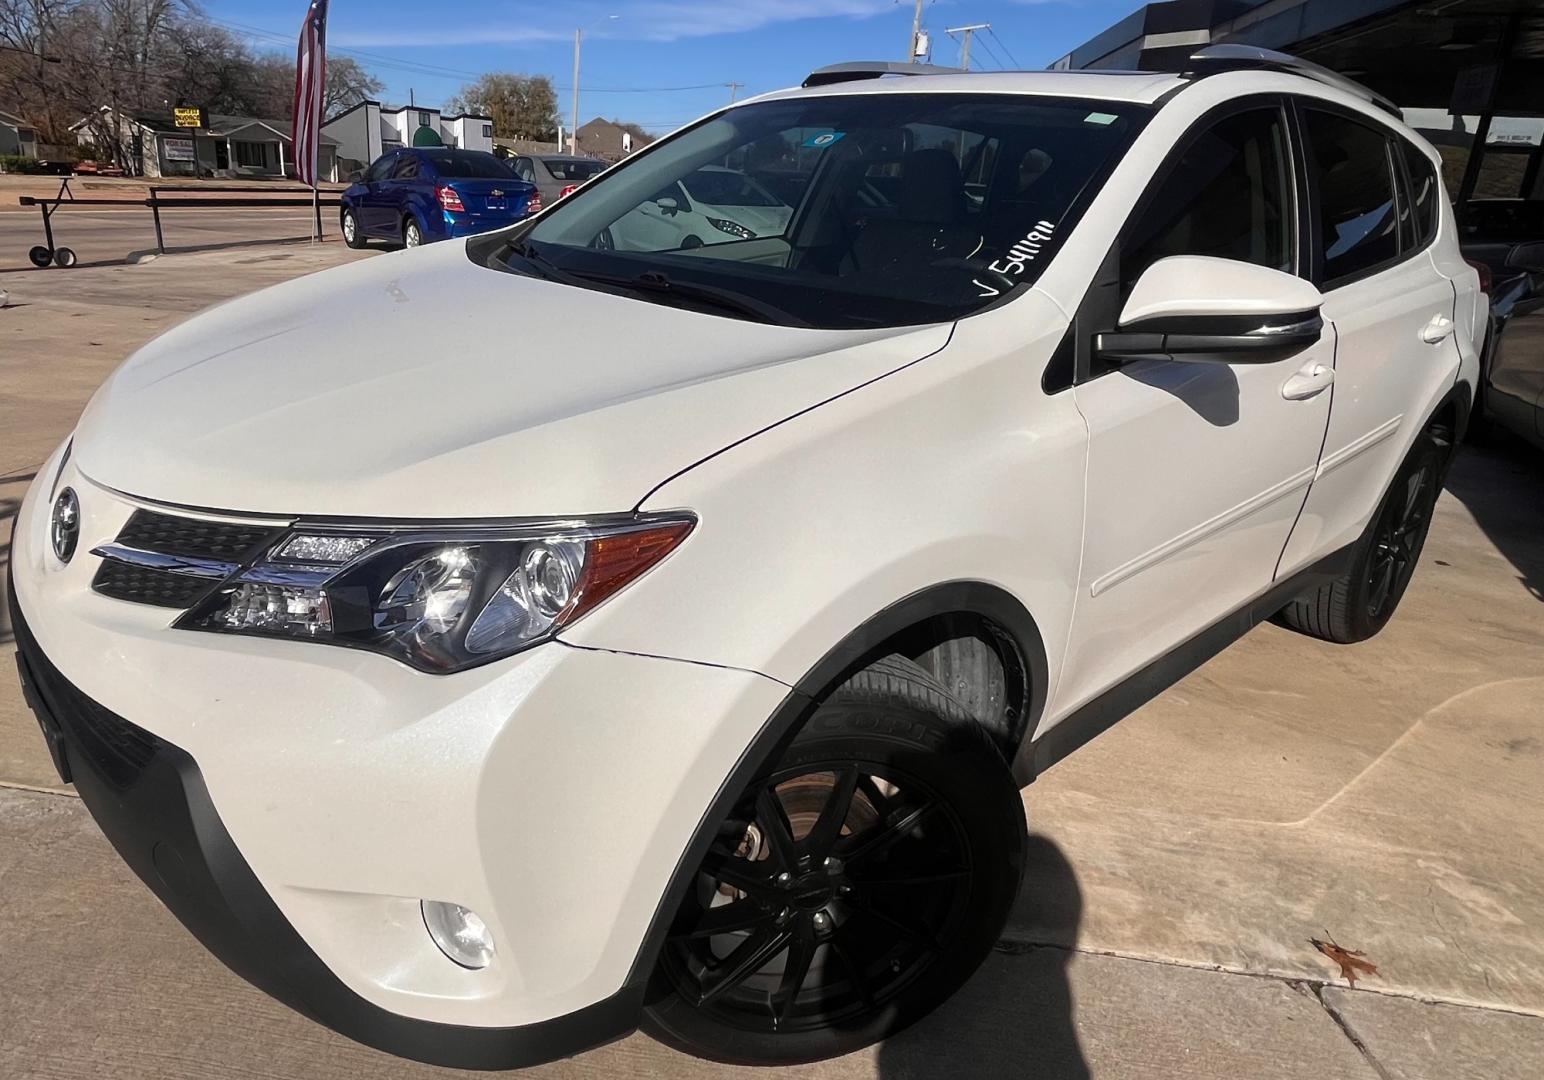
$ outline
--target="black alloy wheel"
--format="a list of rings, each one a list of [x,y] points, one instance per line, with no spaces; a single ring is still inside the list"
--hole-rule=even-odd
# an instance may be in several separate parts
[[[1366,590],[1367,617],[1376,622],[1390,613],[1410,581],[1428,528],[1436,499],[1438,470],[1435,458],[1428,455],[1418,463],[1418,467],[1403,474],[1386,503],[1374,532],[1369,560]]]
[[[1354,561],[1341,577],[1316,587],[1288,603],[1273,619],[1282,625],[1313,637],[1342,644],[1363,641],[1377,634],[1392,617],[1412,579],[1430,527],[1450,448],[1428,432],[1422,434],[1400,467],[1358,547]]]
[[[1022,803],[1001,756],[984,731],[973,723],[940,715],[937,704],[948,697],[923,669],[900,657],[889,657],[839,689],[818,711],[775,768],[749,784],[707,855],[669,933],[644,1028],[656,1037],[697,1056],[744,1064],[787,1064],[843,1054],[899,1031],[943,1001],[975,970],[996,940],[1016,894],[1026,833]],[[873,684],[877,668],[889,694]]]

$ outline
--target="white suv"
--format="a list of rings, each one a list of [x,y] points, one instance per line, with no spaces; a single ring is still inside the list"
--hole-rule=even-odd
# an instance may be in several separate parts
[[[1199,54],[1186,74],[886,74],[886,65],[849,65],[713,115],[642,152],[515,230],[361,262],[224,305],[160,337],[111,377],[33,485],[15,530],[13,612],[23,677],[57,761],[127,862],[209,948],[255,984],[344,1034],[399,1055],[457,1066],[512,1067],[577,1052],[642,1027],[688,1053],[751,1064],[811,1060],[866,1045],[921,1017],[963,983],[995,942],[1018,888],[1026,837],[1021,785],[1264,618],[1340,643],[1377,633],[1405,590],[1472,393],[1485,317],[1431,148],[1366,91],[1284,57],[1226,48]],[[670,250],[620,251],[608,227],[707,165],[741,172],[790,208],[780,232]]]

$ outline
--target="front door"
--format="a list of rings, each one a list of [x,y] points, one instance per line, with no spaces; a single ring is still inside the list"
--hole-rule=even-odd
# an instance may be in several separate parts
[[[1089,432],[1084,555],[1066,662],[1054,697],[1057,714],[1079,706],[1267,590],[1314,474],[1331,406],[1327,388],[1304,395],[1288,384],[1300,371],[1333,363],[1333,331],[1327,327],[1317,345],[1266,365],[1141,360],[1089,378],[1072,390]],[[1121,304],[1147,266],[1169,255],[1203,255],[1233,259],[1294,273],[1303,266],[1293,148],[1283,103],[1266,99],[1209,120],[1172,156],[1122,232],[1119,244]]]
[[[378,236],[396,236],[396,224],[389,207],[389,194],[386,188],[386,183],[397,161],[398,152],[392,151],[383,155],[373,163],[361,179],[366,191],[358,202],[359,223],[366,232]]]

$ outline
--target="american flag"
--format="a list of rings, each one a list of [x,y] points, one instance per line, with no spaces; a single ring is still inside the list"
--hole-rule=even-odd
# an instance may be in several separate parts
[[[297,52],[296,79],[293,120],[293,144],[297,180],[313,186],[317,183],[319,134],[323,116],[326,74],[326,21],[328,0],[312,0],[301,28]]]

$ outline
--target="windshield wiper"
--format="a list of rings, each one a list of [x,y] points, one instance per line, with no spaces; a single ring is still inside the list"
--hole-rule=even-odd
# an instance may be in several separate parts
[[[674,281],[660,271],[650,270],[633,277],[562,268],[557,266],[527,240],[516,240],[506,244],[506,252],[517,255],[528,264],[537,275],[552,281],[582,287],[587,284],[614,287],[651,302],[669,302],[672,298],[686,303],[717,308],[754,321],[778,325],[808,326],[806,322],[774,306],[733,291],[712,286]]]
[[[776,307],[734,291],[715,286],[675,281],[659,270],[649,270],[632,279],[618,278],[614,282],[624,287],[662,297],[673,296],[685,301],[734,312],[757,321],[773,324],[807,326],[805,322]]]

